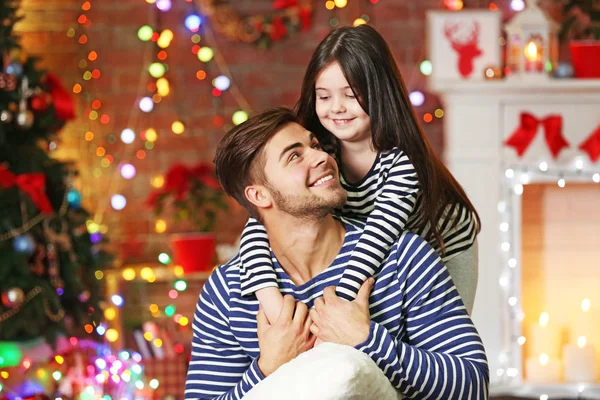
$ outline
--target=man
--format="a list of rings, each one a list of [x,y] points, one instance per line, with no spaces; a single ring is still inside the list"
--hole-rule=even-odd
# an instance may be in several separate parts
[[[233,129],[221,141],[215,159],[218,178],[225,190],[265,226],[270,240],[274,265],[284,299],[284,306],[275,324],[269,324],[255,297],[241,297],[239,255],[214,271],[202,290],[195,315],[193,347],[185,391],[185,399],[240,399],[257,384],[284,364],[312,347],[316,339],[352,346],[370,356],[404,397],[430,399],[487,399],[489,374],[483,345],[445,267],[435,252],[422,238],[410,233],[404,233],[394,245],[377,275],[363,284],[355,301],[347,302],[335,296],[335,287],[364,224],[358,221],[333,217],[331,212],[345,203],[346,195],[339,182],[337,164],[327,153],[323,152],[314,136],[296,123],[294,115],[288,109],[278,108],[265,111]]]

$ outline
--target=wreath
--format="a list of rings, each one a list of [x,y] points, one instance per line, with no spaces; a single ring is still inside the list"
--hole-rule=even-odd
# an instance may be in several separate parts
[[[196,0],[202,14],[210,18],[215,30],[229,39],[236,42],[255,43],[262,47],[266,47],[271,43],[280,40],[297,32],[308,30],[311,24],[311,18],[313,9],[312,0],[274,0],[273,5],[274,11],[268,14],[262,14],[250,16],[243,16],[233,8],[228,0]]]

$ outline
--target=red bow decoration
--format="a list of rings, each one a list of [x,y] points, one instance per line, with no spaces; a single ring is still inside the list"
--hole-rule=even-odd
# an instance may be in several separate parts
[[[46,73],[45,80],[50,90],[50,94],[52,98],[57,118],[62,121],[66,121],[75,119],[74,102],[71,95],[64,87],[59,77],[51,73]]]
[[[515,148],[520,158],[523,155],[535,137],[541,122],[545,133],[545,140],[550,151],[555,159],[562,149],[570,145],[562,135],[562,116],[554,114],[540,120],[531,114],[523,111],[520,116],[520,125],[504,143],[507,146]]]
[[[579,147],[579,149],[587,153],[589,156],[592,162],[596,162],[600,156],[600,124],[592,133]]]
[[[0,165],[0,187],[7,189],[16,185],[19,189],[28,194],[33,202],[40,211],[45,214],[52,214],[54,211],[45,192],[45,175],[42,173],[35,173],[16,175],[3,166]]]

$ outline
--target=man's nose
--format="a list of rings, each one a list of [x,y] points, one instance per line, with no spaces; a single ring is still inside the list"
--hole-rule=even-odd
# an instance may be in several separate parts
[[[312,168],[315,168],[325,163],[326,163],[328,155],[325,151],[318,149],[311,148],[310,153],[311,151],[311,160],[310,164]]]

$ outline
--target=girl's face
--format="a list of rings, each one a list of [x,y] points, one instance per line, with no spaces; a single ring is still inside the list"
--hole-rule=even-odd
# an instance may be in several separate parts
[[[338,62],[333,62],[321,71],[317,77],[315,85],[316,103],[316,113],[322,125],[342,142],[348,143],[366,141],[370,142],[371,138],[371,133],[370,118],[361,107],[344,75],[342,70]]]

